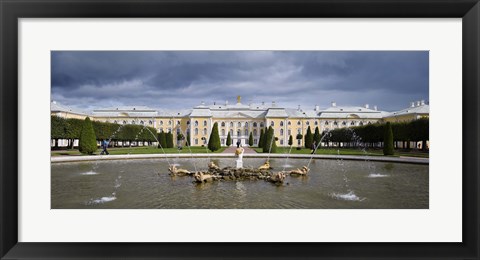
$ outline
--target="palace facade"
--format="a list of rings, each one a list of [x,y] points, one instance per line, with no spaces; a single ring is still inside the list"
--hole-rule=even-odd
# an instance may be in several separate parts
[[[255,147],[258,143],[261,129],[272,126],[275,132],[278,146],[288,146],[288,139],[291,134],[295,145],[303,145],[304,139],[296,140],[297,134],[305,135],[309,126],[313,134],[317,126],[321,132],[327,130],[358,126],[380,122],[400,122],[409,121],[429,116],[429,105],[422,101],[412,102],[409,107],[399,111],[389,112],[378,110],[376,106],[371,107],[367,104],[363,106],[338,106],[334,101],[327,109],[321,109],[317,106],[311,109],[299,107],[295,108],[287,108],[277,105],[274,101],[270,104],[242,104],[240,95],[235,103],[230,105],[228,101],[222,104],[214,103],[208,106],[203,102],[199,105],[191,109],[173,111],[152,109],[144,106],[128,106],[97,109],[90,112],[78,112],[52,101],[50,114],[66,118],[75,118],[82,119],[88,116],[93,120],[121,124],[135,124],[153,127],[159,132],[172,132],[175,140],[178,134],[189,135],[192,146],[200,146],[207,143],[213,125],[217,122],[221,143],[225,147],[228,133],[230,134],[234,145],[239,140],[243,146],[247,146],[250,133],[253,135]]]

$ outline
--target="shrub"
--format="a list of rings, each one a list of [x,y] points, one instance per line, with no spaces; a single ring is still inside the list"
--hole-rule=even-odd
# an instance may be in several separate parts
[[[216,151],[220,149],[221,145],[218,129],[218,123],[214,123],[209,140],[208,145],[208,149],[212,151]]]
[[[83,124],[80,135],[79,142],[79,151],[84,154],[93,154],[97,149],[97,143],[95,134],[92,123],[89,117],[86,117]]]
[[[305,148],[311,148],[311,147],[313,143],[313,134],[312,134],[310,126],[308,126],[306,135],[305,136]]]
[[[166,133],[166,147],[168,148],[172,148],[174,147],[173,138],[173,134],[171,132],[167,132],[169,133]]]
[[[227,146],[231,146],[232,142],[231,136],[229,131],[228,133],[226,143]]]
[[[321,139],[321,137],[318,126],[315,128],[315,132],[313,138],[313,139],[317,145],[320,143]]]
[[[159,147],[163,148],[167,148],[166,133],[162,131],[162,133],[161,131],[158,135],[159,144]]]
[[[259,140],[258,145],[259,148],[263,148],[265,136],[264,131],[265,130],[261,129]]]
[[[263,152],[266,153],[270,153],[268,152],[275,153],[276,151],[276,144],[274,134],[274,130],[271,125],[270,127],[269,127],[264,139],[265,144],[263,148]]]
[[[383,151],[384,155],[393,155],[394,153],[393,139],[393,135],[392,128],[390,122],[387,122],[384,128],[384,144]]]
[[[291,134],[289,137],[288,144],[289,146],[293,145],[293,138]]]
[[[253,140],[254,142],[253,137],[252,131],[251,133],[250,131],[248,143],[251,148],[253,145]]]

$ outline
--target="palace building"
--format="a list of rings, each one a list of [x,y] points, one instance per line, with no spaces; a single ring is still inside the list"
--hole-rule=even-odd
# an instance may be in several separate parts
[[[159,132],[172,132],[176,141],[176,135],[181,134],[187,137],[189,133],[191,146],[200,146],[207,143],[213,125],[217,123],[222,146],[225,146],[228,133],[230,133],[233,143],[240,141],[242,145],[247,146],[250,133],[254,136],[254,147],[258,144],[261,130],[272,125],[275,132],[278,146],[288,146],[289,135],[293,135],[294,145],[303,145],[304,139],[296,140],[298,134],[305,135],[309,126],[313,134],[317,126],[321,132],[333,129],[359,126],[381,122],[405,122],[429,116],[429,105],[422,101],[412,102],[408,108],[399,111],[389,112],[378,110],[376,106],[371,107],[367,104],[363,106],[338,106],[334,101],[327,109],[321,109],[317,106],[311,109],[299,107],[295,108],[288,108],[280,106],[274,102],[267,104],[243,104],[239,95],[235,104],[231,104],[227,101],[222,104],[215,103],[208,105],[203,102],[199,105],[190,109],[174,111],[152,109],[144,106],[130,106],[96,109],[89,113],[75,111],[54,101],[51,104],[51,114],[66,118],[75,118],[82,119],[88,116],[93,120],[121,124],[135,124],[153,127]]]

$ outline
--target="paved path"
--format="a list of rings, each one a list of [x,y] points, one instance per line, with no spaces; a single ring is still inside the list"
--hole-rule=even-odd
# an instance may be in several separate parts
[[[235,147],[237,146],[231,146],[227,148],[221,153],[229,153],[234,154],[237,148]],[[244,148],[244,154],[254,154],[257,152],[253,149],[248,147],[241,147]]]

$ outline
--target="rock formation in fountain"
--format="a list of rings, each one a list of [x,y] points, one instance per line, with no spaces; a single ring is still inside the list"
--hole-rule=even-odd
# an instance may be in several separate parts
[[[187,175],[192,175],[193,173],[185,169],[178,168],[178,170],[175,165],[171,165],[168,169],[170,171],[170,175],[180,175],[178,176]]]
[[[310,169],[308,167],[304,166],[302,168],[298,168],[294,170],[289,171],[288,173],[292,176],[306,176],[308,173]]]

